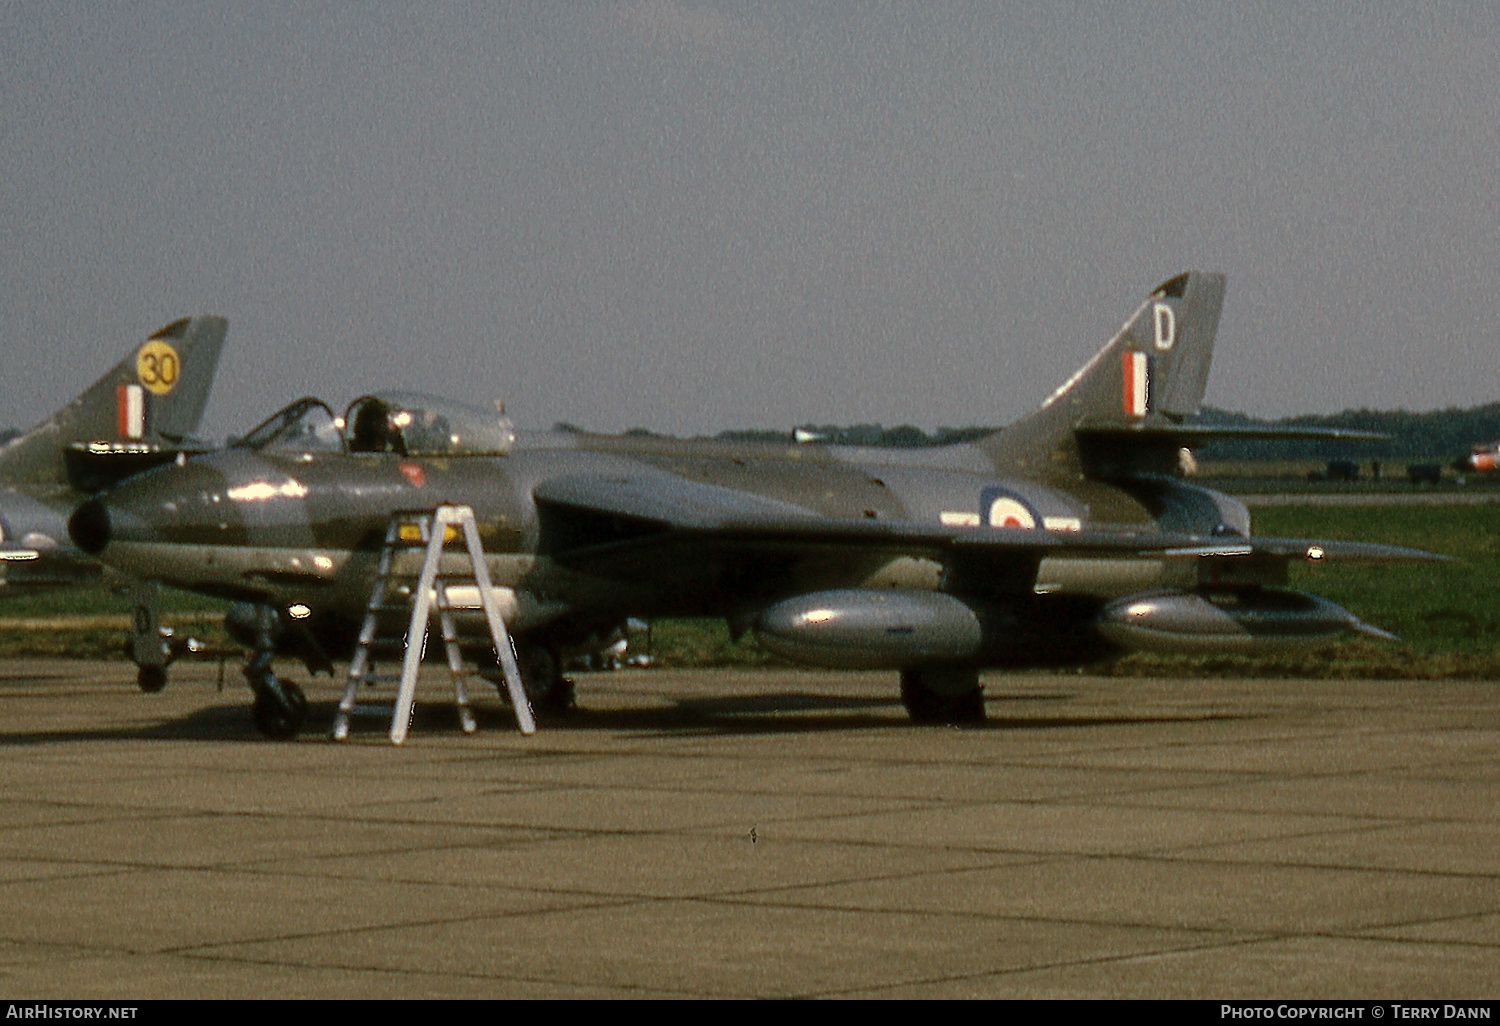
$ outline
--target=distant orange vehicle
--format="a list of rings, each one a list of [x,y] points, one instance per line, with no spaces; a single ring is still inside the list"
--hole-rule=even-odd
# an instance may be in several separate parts
[[[1500,459],[1500,440],[1489,444],[1475,443],[1467,460],[1468,468],[1478,473],[1491,473],[1497,470],[1497,459]]]

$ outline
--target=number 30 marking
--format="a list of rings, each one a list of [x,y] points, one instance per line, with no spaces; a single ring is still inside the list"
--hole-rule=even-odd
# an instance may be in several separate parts
[[[136,371],[140,383],[156,395],[164,395],[172,390],[180,375],[180,358],[172,346],[160,341],[149,341],[137,352]]]

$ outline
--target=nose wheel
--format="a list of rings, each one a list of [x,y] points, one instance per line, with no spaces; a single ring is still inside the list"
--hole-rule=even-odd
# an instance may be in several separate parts
[[[162,666],[155,666],[143,665],[138,668],[137,683],[140,690],[145,693],[154,694],[163,690],[166,685],[168,677],[166,668]]]
[[[307,700],[301,688],[293,682],[280,680],[273,672],[274,646],[275,636],[268,626],[257,639],[258,644],[252,650],[243,672],[254,695],[252,711],[257,729],[266,737],[278,740],[290,740],[302,729],[307,717]],[[275,611],[271,610],[269,616],[261,618],[268,624],[274,621]]]
[[[301,688],[293,682],[276,680],[273,676],[274,688],[268,687],[256,693],[252,709],[255,724],[261,734],[273,740],[288,740],[294,738],[305,724],[308,709],[305,695]]]

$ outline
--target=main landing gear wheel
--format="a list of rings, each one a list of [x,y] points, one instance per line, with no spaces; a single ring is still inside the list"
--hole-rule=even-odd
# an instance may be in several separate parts
[[[277,740],[287,740],[296,736],[306,721],[308,709],[305,694],[297,684],[287,681],[277,681],[279,695],[269,688],[256,691],[253,706],[253,716],[257,729],[266,737]]]
[[[921,724],[973,724],[985,722],[986,714],[977,670],[962,668],[925,668],[902,670],[901,675],[901,699],[912,721]]]
[[[573,682],[562,675],[557,658],[549,648],[539,645],[525,645],[520,647],[517,664],[528,699],[536,713],[559,715],[574,709],[576,696]]]

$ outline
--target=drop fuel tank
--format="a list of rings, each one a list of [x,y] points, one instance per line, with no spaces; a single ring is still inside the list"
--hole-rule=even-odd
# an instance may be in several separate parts
[[[980,652],[983,632],[977,614],[961,600],[940,592],[862,589],[847,589],[812,593],[785,600],[763,610],[753,625],[758,638],[771,651],[796,661],[842,669],[894,669],[929,663],[964,662]]]
[[[1164,653],[1261,652],[1326,642],[1350,631],[1360,631],[1389,639],[1393,636],[1361,622],[1354,614],[1320,597],[1281,589],[1252,588],[1210,591],[1141,593],[1114,601],[1101,610],[1097,620],[1098,630],[1109,639],[1132,650]]]

